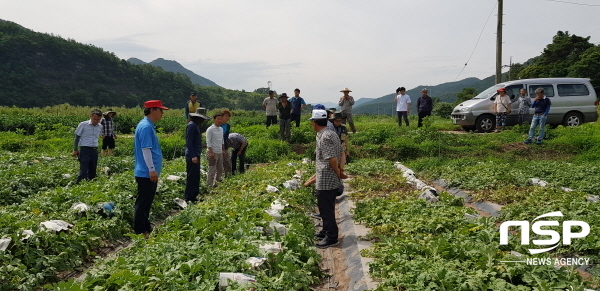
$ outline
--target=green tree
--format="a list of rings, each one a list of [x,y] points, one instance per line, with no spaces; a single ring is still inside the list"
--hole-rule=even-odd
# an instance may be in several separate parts
[[[569,67],[568,77],[573,77],[590,78],[592,83],[595,88],[600,88],[600,46],[595,46],[590,48],[583,53],[578,61]]]
[[[579,61],[582,54],[594,45],[589,42],[590,37],[582,37],[570,34],[567,32],[558,31],[551,44],[547,45],[543,52],[539,57],[535,58],[532,64],[521,71],[518,76],[520,78],[536,78],[559,77],[566,77],[569,73],[569,67]]]

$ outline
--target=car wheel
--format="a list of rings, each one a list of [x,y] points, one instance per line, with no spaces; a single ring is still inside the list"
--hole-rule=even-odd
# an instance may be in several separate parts
[[[563,121],[563,125],[566,126],[572,127],[581,125],[583,122],[583,118],[581,115],[581,114],[575,112],[571,112],[566,114]]]
[[[482,115],[477,118],[476,121],[475,127],[478,132],[491,132],[495,127],[495,119],[493,116],[489,115]]]

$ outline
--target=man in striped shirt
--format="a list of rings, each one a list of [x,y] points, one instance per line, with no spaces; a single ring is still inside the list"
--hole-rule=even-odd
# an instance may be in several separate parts
[[[108,153],[108,156],[113,156],[113,150],[115,147],[116,134],[115,133],[116,129],[114,121],[114,117],[116,116],[116,112],[109,109],[104,113],[104,117],[100,122],[103,127],[103,141],[102,145],[101,156],[105,157]],[[104,151],[107,150],[107,152]]]

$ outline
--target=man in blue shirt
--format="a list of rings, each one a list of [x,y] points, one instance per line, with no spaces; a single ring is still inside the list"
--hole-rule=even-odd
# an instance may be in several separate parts
[[[539,124],[540,128],[536,144],[541,144],[545,134],[545,127],[547,116],[551,106],[551,100],[544,95],[544,88],[539,88],[535,90],[536,96],[532,104],[532,108],[535,108],[533,117],[528,136],[524,143],[526,144],[530,144],[534,136],[536,128]]]
[[[199,193],[200,175],[200,159],[202,147],[201,134],[201,127],[204,121],[210,119],[206,116],[202,114],[202,109],[198,108],[195,113],[190,113],[189,116],[191,120],[187,125],[186,130],[186,144],[185,148],[186,168],[187,178],[185,192],[185,200],[191,202],[196,202]]]
[[[134,153],[135,161],[134,174],[138,187],[134,210],[134,230],[136,234],[143,234],[146,239],[152,230],[149,218],[150,209],[156,193],[158,180],[162,167],[162,154],[156,131],[155,123],[161,119],[163,115],[163,110],[168,110],[169,108],[163,106],[162,101],[158,100],[152,100],[144,102],[144,113],[145,117],[139,122],[135,130],[134,137]]]
[[[102,116],[102,112],[95,108],[91,113],[90,120],[82,122],[79,124],[75,132],[75,136],[73,156],[77,157],[80,163],[80,171],[76,183],[79,183],[82,179],[90,180],[95,178],[98,159],[98,154],[97,150],[98,144],[98,138],[102,136],[103,127],[100,123]]]
[[[289,100],[290,104],[291,104],[292,110],[290,117],[291,122],[296,122],[296,127],[300,127],[300,123],[301,111],[305,108],[306,104],[304,100],[300,95],[300,89],[296,88],[294,91],[295,96],[293,97]]]

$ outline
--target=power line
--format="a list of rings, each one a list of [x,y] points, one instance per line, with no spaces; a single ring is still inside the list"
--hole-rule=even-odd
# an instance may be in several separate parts
[[[581,3],[565,1],[555,0],[545,0],[548,1],[562,3],[568,4],[572,4],[576,5],[585,6],[600,7],[600,5],[595,4],[591,4]]]
[[[457,76],[455,80],[456,81],[465,68],[472,57],[475,51],[483,33],[486,26],[493,13],[496,8],[497,4],[497,1],[492,10],[486,21],[478,38],[474,48],[470,56],[464,66],[461,70]]]

